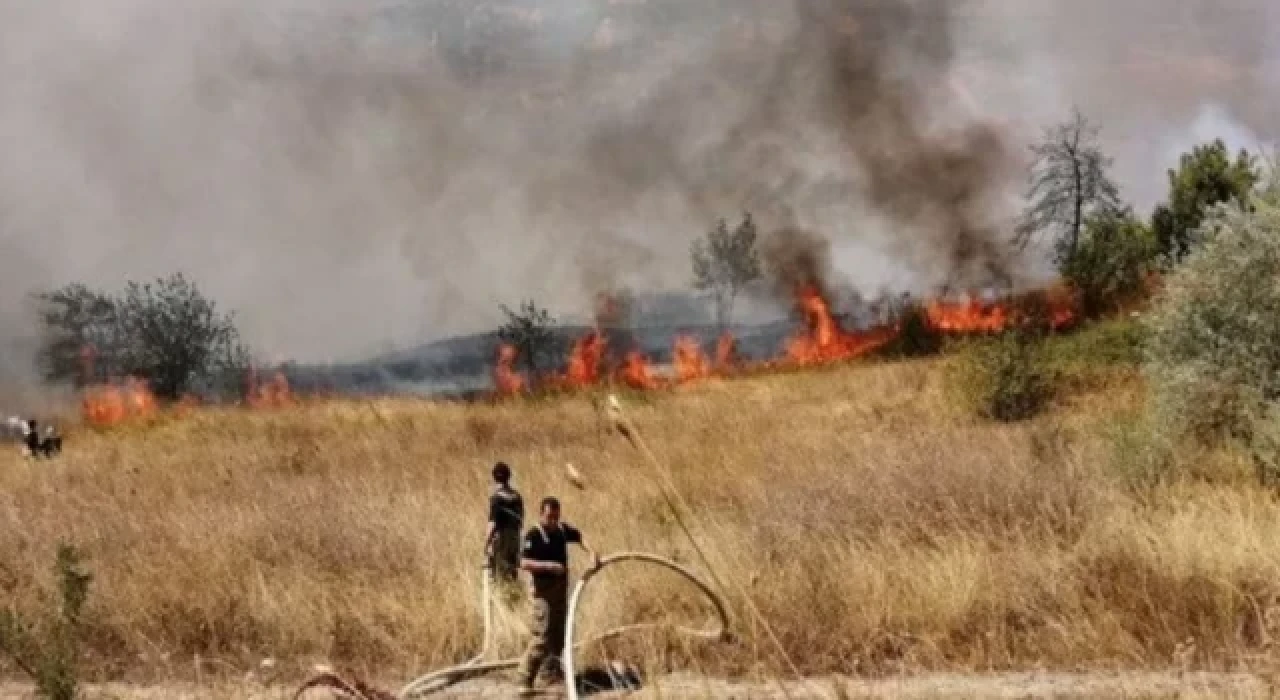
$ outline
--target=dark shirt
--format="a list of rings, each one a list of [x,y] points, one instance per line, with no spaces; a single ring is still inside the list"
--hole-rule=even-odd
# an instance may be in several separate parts
[[[522,498],[517,491],[508,486],[501,486],[494,490],[489,500],[489,520],[494,523],[495,529],[499,531],[510,530],[519,530],[522,524],[524,512]]]
[[[582,543],[581,532],[568,523],[562,522],[558,526],[544,530],[538,526],[531,527],[525,535],[522,547],[522,557],[529,560],[559,563],[565,567],[565,573],[560,575],[541,573],[534,574],[535,581],[549,580],[567,576],[568,562],[568,543]]]

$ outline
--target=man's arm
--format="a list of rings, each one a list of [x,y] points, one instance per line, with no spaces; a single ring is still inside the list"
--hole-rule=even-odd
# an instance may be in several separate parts
[[[591,557],[591,569],[599,568],[600,563],[600,559],[596,551],[587,544],[580,530],[573,528],[570,531],[572,541],[577,544]]]

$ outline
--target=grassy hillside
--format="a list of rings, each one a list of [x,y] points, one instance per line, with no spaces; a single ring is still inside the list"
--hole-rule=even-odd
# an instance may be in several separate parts
[[[740,622],[737,644],[689,646],[677,639],[639,638],[622,644],[652,662],[715,673],[878,672],[930,668],[965,669],[1102,666],[1234,665],[1264,648],[1280,606],[1280,505],[1222,461],[1201,469],[1201,478],[1139,488],[1126,477],[1123,432],[1143,389],[1127,363],[1125,324],[1111,324],[1055,344],[1050,353],[1069,387],[1045,417],[1005,426],[978,421],[957,408],[947,380],[954,358],[856,366],[690,387],[670,393],[622,397],[637,427],[673,471],[710,548],[718,574],[742,584],[730,599]],[[60,461],[27,463],[9,451],[0,456],[0,586],[19,608],[36,605],[58,541],[71,540],[86,550],[96,578],[91,592],[89,645],[96,670],[113,674],[190,675],[198,654],[205,673],[249,667],[270,656],[289,672],[326,660],[394,678],[461,661],[478,649],[480,630],[478,595],[488,470],[494,459],[508,460],[528,501],[556,493],[566,514],[602,552],[638,548],[698,563],[666,508],[650,469],[621,437],[609,433],[586,396],[491,405],[435,404],[402,400],[323,403],[279,411],[206,410],[100,433],[73,433]],[[587,606],[586,631],[622,622],[699,613],[697,600],[673,578],[637,568],[606,573]],[[503,619],[502,652],[519,653],[524,618]],[[566,461],[585,473],[588,488],[577,491],[563,477]],[[747,595],[765,622],[748,615]]]

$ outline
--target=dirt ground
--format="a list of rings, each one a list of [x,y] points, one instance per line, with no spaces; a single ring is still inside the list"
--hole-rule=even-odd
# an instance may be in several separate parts
[[[655,684],[636,692],[613,691],[589,695],[597,700],[667,698],[718,700],[755,700],[876,698],[1269,698],[1277,696],[1274,683],[1252,674],[1152,672],[1068,674],[1031,672],[1006,674],[931,674],[887,680],[866,680],[842,678],[815,679],[805,682],[752,683],[723,681],[676,675],[662,678]],[[176,684],[150,687],[116,685],[85,688],[85,700],[285,700],[293,697],[296,685],[228,684],[204,687],[193,685]],[[478,680],[462,683],[428,696],[442,700],[515,698],[515,686],[498,680]],[[0,700],[26,700],[35,697],[30,686],[11,683],[0,685]],[[311,690],[302,700],[325,700],[332,697],[326,690]],[[563,692],[546,692],[547,698],[564,697]],[[382,687],[393,690],[392,683]]]

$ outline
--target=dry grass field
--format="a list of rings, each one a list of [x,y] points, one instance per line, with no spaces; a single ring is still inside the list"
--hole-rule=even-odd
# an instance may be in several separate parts
[[[718,576],[728,582],[738,638],[726,646],[649,634],[609,650],[648,665],[727,678],[944,671],[1265,668],[1280,616],[1280,504],[1221,459],[1203,463],[1196,477],[1140,488],[1127,481],[1113,435],[1136,411],[1143,389],[1136,378],[1121,370],[1078,383],[1044,417],[1003,427],[968,417],[947,392],[947,359],[865,365],[699,385],[651,395],[621,394],[628,415],[673,474]],[[50,587],[54,551],[64,539],[84,549],[92,573],[87,640],[93,677],[136,680],[242,675],[272,658],[274,676],[295,678],[320,661],[347,666],[371,677],[400,679],[469,658],[480,644],[479,583],[489,466],[508,460],[529,506],[554,493],[597,550],[647,550],[703,568],[671,516],[651,466],[602,420],[587,394],[562,398],[465,405],[396,400],[328,402],[276,410],[205,409],[106,430],[72,432],[60,460],[24,461],[14,450],[0,457],[0,586],[16,607],[30,610]],[[708,613],[691,590],[666,573],[625,566],[603,573],[583,611],[586,634],[623,622],[668,619],[698,624]],[[518,612],[501,618],[500,654],[518,654],[524,623]],[[587,487],[578,490],[563,476],[566,461],[584,473]]]

